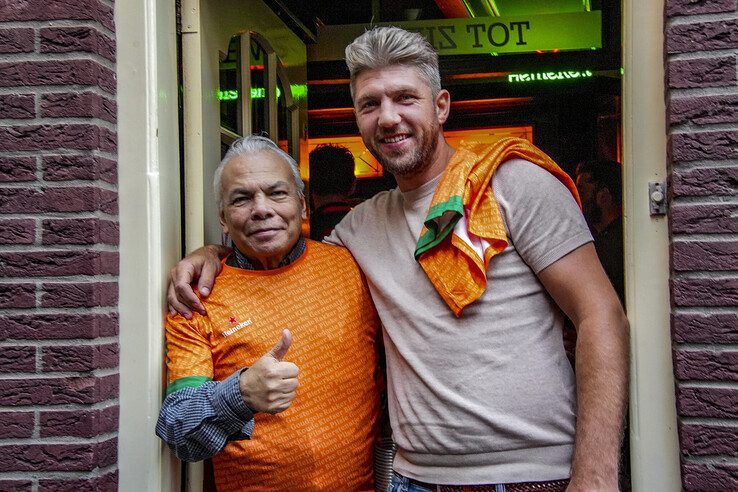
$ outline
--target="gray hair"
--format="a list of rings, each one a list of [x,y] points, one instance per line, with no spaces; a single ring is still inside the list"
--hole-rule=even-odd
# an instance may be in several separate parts
[[[289,166],[294,178],[298,194],[300,198],[304,198],[304,184],[301,178],[299,167],[295,160],[288,154],[276,145],[273,141],[266,137],[257,135],[250,135],[238,139],[233,142],[214,173],[213,182],[213,187],[219,210],[223,210],[223,199],[221,190],[223,170],[231,159],[238,156],[254,154],[261,152],[271,152],[283,159],[285,163]]]
[[[437,96],[441,89],[438,55],[431,45],[423,36],[416,32],[411,32],[395,27],[376,27],[365,32],[345,48],[345,56],[350,75],[350,86],[352,98],[354,94],[356,77],[364,71],[384,68],[395,65],[412,66],[421,78],[427,82],[431,89],[433,97]]]

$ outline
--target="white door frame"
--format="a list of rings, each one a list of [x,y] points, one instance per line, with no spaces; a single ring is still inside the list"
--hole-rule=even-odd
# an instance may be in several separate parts
[[[649,216],[648,181],[666,182],[666,135],[663,36],[664,29],[663,0],[645,1],[623,0],[623,144],[625,273],[626,303],[631,329],[630,442],[631,460],[631,483],[634,491],[680,491],[679,449],[676,425],[675,391],[672,360],[670,326],[668,222],[665,216]]]
[[[155,435],[154,430],[164,390],[163,341],[164,293],[168,268],[179,260],[181,251],[178,105],[175,0],[128,0],[115,3],[117,54],[118,159],[120,219],[120,335],[120,358],[119,489],[125,491],[180,491],[179,464]]]

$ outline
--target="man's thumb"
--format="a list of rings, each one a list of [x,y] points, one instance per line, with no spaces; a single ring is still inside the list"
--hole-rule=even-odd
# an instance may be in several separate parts
[[[269,352],[275,359],[281,361],[289,349],[292,343],[292,337],[291,333],[288,329],[284,329],[282,333],[282,337]]]

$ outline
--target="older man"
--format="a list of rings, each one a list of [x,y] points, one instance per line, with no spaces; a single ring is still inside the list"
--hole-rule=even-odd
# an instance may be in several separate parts
[[[254,136],[235,141],[216,171],[214,185],[219,201],[221,229],[233,239],[233,252],[225,259],[210,296],[203,303],[208,315],[197,315],[188,320],[179,316],[169,316],[166,329],[169,386],[157,426],[157,433],[181,459],[192,461],[213,457],[217,490],[306,490],[373,490],[372,454],[379,406],[376,380],[378,319],[359,269],[345,249],[305,240],[299,235],[305,207],[300,176],[295,162],[267,138]]]
[[[380,194],[353,209],[327,240],[348,248],[364,272],[383,325],[387,362],[390,420],[398,448],[392,490],[416,491],[439,490],[578,491],[617,490],[619,446],[627,391],[627,320],[596,256],[591,237],[576,202],[574,184],[536,150],[520,143],[516,158],[505,158],[508,148],[477,146],[454,150],[445,141],[442,129],[450,110],[450,94],[441,88],[437,54],[421,36],[397,28],[379,28],[364,33],[346,48],[356,118],[364,143],[386,170],[395,175],[399,188]],[[462,238],[427,240],[427,229],[440,229],[429,220],[446,205],[476,207],[461,196],[439,203],[454,183],[469,183],[492,173],[491,183],[475,190],[487,205],[489,221],[474,215],[458,221]],[[422,264],[436,248],[469,243],[482,244],[483,270],[476,293],[460,305],[450,300],[467,296],[461,282],[448,291],[438,286],[467,274],[472,262],[457,271]],[[207,291],[218,248],[208,247],[173,270],[172,306],[188,313],[187,305],[201,309],[189,288],[192,269],[204,272],[199,281],[200,292]],[[570,317],[578,330],[576,382],[560,341],[564,314]],[[496,236],[486,243],[471,232],[488,225],[493,221]],[[490,168],[457,181],[459,169],[478,164]]]

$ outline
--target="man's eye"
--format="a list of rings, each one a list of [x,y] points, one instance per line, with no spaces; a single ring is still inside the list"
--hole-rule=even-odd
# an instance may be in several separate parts
[[[408,94],[404,94],[399,97],[400,101],[407,102],[412,101],[416,99],[415,96]]]
[[[376,102],[374,101],[368,101],[363,103],[362,103],[360,108],[361,110],[365,110],[370,109],[376,106]]]
[[[284,190],[275,190],[271,192],[272,196],[283,196],[287,195],[287,192]]]

